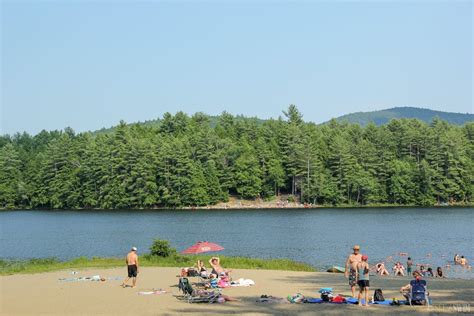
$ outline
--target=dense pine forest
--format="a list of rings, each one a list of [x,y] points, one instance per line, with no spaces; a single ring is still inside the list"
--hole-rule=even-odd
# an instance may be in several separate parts
[[[432,205],[440,203],[473,203],[474,197],[474,121],[457,127],[435,118],[430,124],[414,119],[393,120],[382,126],[370,124],[364,127],[354,124],[331,122],[321,125],[303,121],[302,114],[292,104],[279,120],[262,120],[234,116],[224,113],[211,121],[209,116],[199,113],[189,116],[181,112],[174,115],[166,113],[156,126],[121,123],[106,133],[76,133],[70,128],[60,131],[43,131],[34,136],[24,134],[0,136],[0,208],[99,208],[103,209],[199,206],[208,205],[227,200],[230,194],[247,199],[272,199],[279,194],[288,194],[302,202],[323,205],[366,205],[385,204],[408,205]]]

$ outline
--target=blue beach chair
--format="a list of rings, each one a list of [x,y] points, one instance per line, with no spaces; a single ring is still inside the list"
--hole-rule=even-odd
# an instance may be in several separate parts
[[[411,306],[414,305],[428,305],[429,307],[429,297],[428,299],[429,294],[427,288],[427,284],[426,280],[412,280],[410,283],[411,288],[409,293],[408,294],[408,301]]]

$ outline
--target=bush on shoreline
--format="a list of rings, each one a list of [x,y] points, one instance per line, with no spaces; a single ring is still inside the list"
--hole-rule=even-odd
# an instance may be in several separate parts
[[[10,260],[0,259],[0,275],[27,274],[57,271],[61,270],[70,269],[103,268],[112,268],[124,266],[124,258],[108,258],[96,257],[90,258],[84,257],[80,257],[67,261],[61,261],[55,258],[44,258],[25,260]],[[242,257],[230,257],[220,256],[223,266],[235,269],[256,269],[275,270],[298,271],[316,271],[315,268],[307,264],[286,259],[262,259]],[[153,256],[149,254],[145,254],[140,257],[140,265],[144,267],[189,267],[194,265],[198,259],[208,262],[212,255],[185,256],[177,254],[166,257]]]
[[[152,245],[149,250],[150,250],[150,254],[153,256],[164,257],[169,257],[177,254],[177,250],[176,249],[171,247],[170,242],[167,240],[155,239],[152,244]]]

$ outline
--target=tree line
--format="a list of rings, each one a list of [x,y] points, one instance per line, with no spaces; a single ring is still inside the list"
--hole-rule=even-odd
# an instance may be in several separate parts
[[[107,133],[75,133],[70,127],[60,131],[43,131],[34,136],[26,133],[0,136],[0,208],[101,208],[105,209],[197,206],[210,205],[227,200],[230,194],[249,199],[271,199],[280,194],[289,194],[302,202],[325,205],[368,205],[372,204],[431,205],[439,203],[473,203],[474,190],[474,121],[458,127],[435,118],[429,125],[415,119],[393,120],[383,126],[339,123],[334,120],[322,125],[304,121],[302,115],[294,105],[290,105],[283,117],[263,121],[253,118],[236,117],[225,112],[215,119],[201,113],[189,116],[181,112],[174,114],[166,113],[157,125],[127,124],[122,122]]]

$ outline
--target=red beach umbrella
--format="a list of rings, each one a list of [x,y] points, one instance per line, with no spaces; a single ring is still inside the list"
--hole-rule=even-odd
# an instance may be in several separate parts
[[[224,250],[225,249],[221,246],[217,244],[205,241],[200,241],[188,248],[181,252],[181,254],[197,254],[207,252],[212,252]]]

